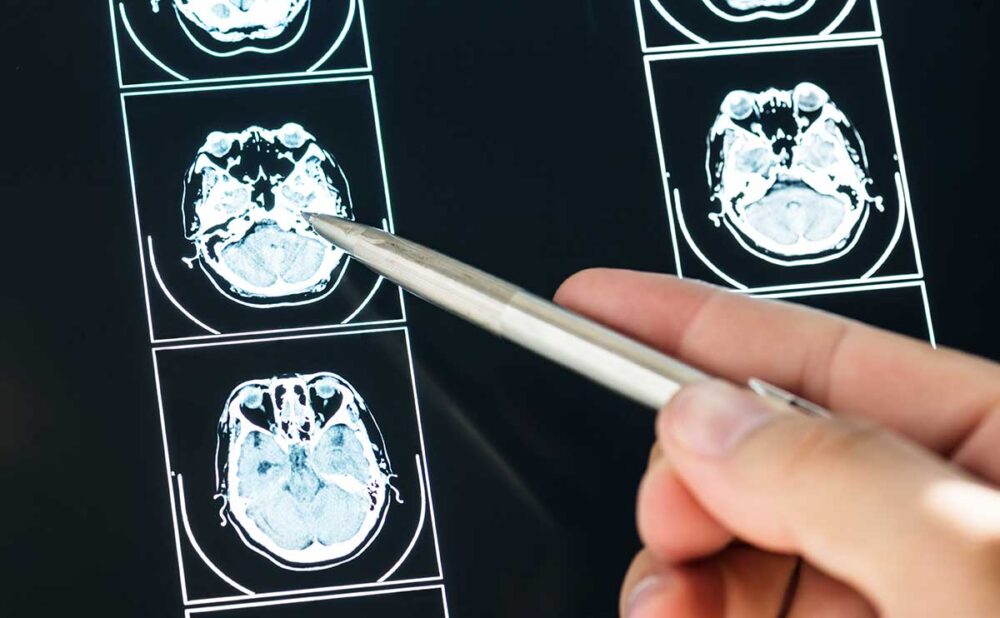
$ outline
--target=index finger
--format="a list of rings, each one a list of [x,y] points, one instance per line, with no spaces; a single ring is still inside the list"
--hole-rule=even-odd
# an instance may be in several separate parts
[[[847,416],[864,417],[895,430],[939,452],[950,453],[962,445],[992,409],[1000,405],[1000,370],[992,363],[954,351],[936,350],[924,343],[815,310],[729,293],[719,288],[657,274],[600,269],[579,272],[561,286],[555,297],[558,303],[671,354],[707,372],[743,384],[751,377],[763,379]]]

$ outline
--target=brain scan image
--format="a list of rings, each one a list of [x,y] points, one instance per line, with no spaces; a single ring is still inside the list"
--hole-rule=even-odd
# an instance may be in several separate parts
[[[151,331],[155,340],[301,330],[392,321],[403,317],[400,289],[315,233],[307,218],[312,214],[325,214],[392,231],[392,212],[370,82],[362,77],[280,85],[245,85],[168,92],[167,96],[125,95],[134,188],[134,203],[146,272]],[[302,101],[322,101],[320,106]]]
[[[176,346],[156,350],[158,403],[173,506],[176,540],[184,558],[181,574],[192,603],[234,600],[236,595],[307,594],[439,576],[438,550],[419,414],[412,377],[408,335],[401,327]]]
[[[287,570],[319,570],[343,563],[361,553],[380,530],[388,508],[388,492],[392,473],[380,430],[360,394],[346,380],[332,373],[325,372],[308,375],[293,374],[245,382],[231,392],[219,422],[216,469],[217,497],[222,500],[223,526],[232,525],[242,542]]]
[[[180,16],[189,24],[208,34],[214,40],[226,43],[237,43],[249,40],[270,40],[284,33],[309,4],[310,0],[173,0],[174,7]],[[159,0],[152,0],[153,11],[159,10]]]
[[[336,160],[301,125],[290,123],[273,130],[253,126],[238,132],[210,132],[185,177],[183,204],[186,237],[195,250],[195,257],[188,260],[191,266],[197,263],[220,291],[240,303],[264,307],[310,303],[332,292],[339,272],[346,266],[346,254],[318,236],[303,215],[309,212],[353,219],[348,180]]]
[[[772,262],[789,266],[833,260],[850,251],[872,213],[883,210],[882,199],[868,192],[872,182],[863,139],[824,89],[812,83],[801,83],[788,91],[773,88],[760,92],[737,90],[726,95],[708,138],[707,169],[712,201],[720,210],[709,215],[716,226],[727,228],[747,250]]]

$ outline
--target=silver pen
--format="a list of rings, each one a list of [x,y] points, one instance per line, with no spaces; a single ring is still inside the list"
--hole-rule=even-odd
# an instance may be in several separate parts
[[[340,218],[321,214],[306,214],[308,219],[319,235],[402,288],[501,337],[514,342],[650,408],[658,409],[667,403],[683,386],[710,379],[708,375],[652,348],[560,307],[521,288],[428,248],[378,229]],[[809,414],[827,415],[822,408],[763,381],[752,378],[748,386],[761,396],[778,399]]]

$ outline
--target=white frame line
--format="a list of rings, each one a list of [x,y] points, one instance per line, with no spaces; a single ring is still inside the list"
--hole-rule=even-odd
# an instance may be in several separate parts
[[[185,617],[189,618],[194,614],[236,610],[255,607],[263,607],[336,600],[338,599],[399,594],[432,590],[440,590],[442,594],[442,602],[445,598],[444,594],[445,586],[441,584],[422,586],[413,586],[396,589],[382,590],[370,590],[339,594],[325,595],[283,600],[253,602],[241,604],[234,604],[206,607],[190,608],[185,610]],[[445,614],[447,618],[447,604],[444,603]]]
[[[680,193],[679,189],[674,188],[673,193],[673,206],[676,208],[675,219],[680,230],[689,248],[702,263],[716,276],[723,280],[726,284],[736,291],[745,292],[751,291],[749,287],[739,282],[734,278],[729,275],[719,267],[704,254],[701,249],[694,241],[687,226]],[[737,241],[742,240],[737,237]],[[746,245],[741,245],[746,249]],[[679,252],[677,255],[679,261]]]
[[[113,0],[108,0],[109,15],[115,58],[115,64],[117,77],[117,81],[119,89],[123,88],[123,82],[122,69],[120,59],[120,51],[118,37],[118,31],[116,17]]]
[[[175,549],[177,558],[178,570],[182,601],[184,605],[189,605],[189,599],[186,582],[183,555],[180,542],[177,509],[177,504],[173,479],[172,466],[170,460],[165,427],[165,415],[164,415],[158,364],[155,349],[151,349],[150,353],[152,357],[154,382],[156,391],[157,406],[160,422],[162,446],[168,487],[169,504],[175,536]]]
[[[923,312],[928,332],[928,341],[933,347],[937,347],[936,337],[931,314],[925,281],[919,280],[904,282],[873,284],[833,289],[799,290],[771,293],[753,294],[754,298],[783,299],[836,295],[863,292],[870,292],[895,289],[918,288],[921,295]]]
[[[810,289],[885,282],[897,280],[922,279],[924,275],[919,245],[916,241],[916,228],[913,216],[898,124],[895,111],[895,103],[887,78],[888,70],[883,41],[874,39],[843,42],[802,43],[791,45],[773,45],[732,49],[706,49],[691,51],[644,55],[647,88],[654,125],[654,137],[656,141],[664,184],[665,192],[669,190],[668,178],[670,174],[666,166],[664,139],[659,122],[659,117],[652,75],[652,66],[654,62],[712,57],[746,55],[765,53],[781,53],[797,51],[871,47],[877,51],[885,82],[886,98],[902,189],[900,202],[901,216],[908,219],[916,268],[916,272],[899,275],[871,276],[867,278],[850,279],[746,288],[737,287],[737,291],[744,293],[757,293],[786,290]],[[667,193],[666,203],[679,276],[684,277],[676,239],[677,225],[674,209],[677,197]]]
[[[203,341],[167,346],[159,346],[153,349],[154,352],[217,347],[267,342],[286,341],[331,337],[371,334],[402,331],[406,330],[407,325],[400,325],[391,327],[375,328],[369,328],[354,330],[343,330],[331,332],[306,334],[300,334],[268,338],[252,338],[218,341]]]
[[[746,55],[764,53],[778,53],[792,51],[803,51],[821,49],[829,49],[872,46],[878,45],[881,41],[871,38],[846,40],[844,41],[799,42],[795,43],[778,45],[758,45],[736,48],[714,49],[706,49],[702,47],[692,50],[651,53],[644,56],[644,60],[648,63],[657,61],[735,55]]]
[[[385,280],[383,276],[379,275],[372,289],[357,309],[340,323],[341,326],[345,326],[350,324],[367,306],[374,297]]]
[[[240,592],[248,596],[253,596],[257,593],[236,582],[212,562],[204,552],[197,541],[191,528],[187,513],[185,492],[182,474],[175,474],[177,489],[177,494],[179,497],[178,509],[181,513],[181,517],[186,537],[190,546],[212,572],[223,581]]]
[[[634,0],[634,4],[636,13],[639,38],[640,44],[640,48],[643,53],[646,53],[649,48],[647,41],[645,21],[641,4],[644,0]]]
[[[147,258],[144,250],[139,215],[137,194],[128,121],[124,98],[120,96],[120,101],[127,160],[128,166],[137,242],[139,248],[140,268],[143,285],[144,300],[146,311],[149,341],[154,341],[153,324],[148,279],[146,270]]]
[[[319,601],[345,597],[390,594],[439,589],[445,618],[449,615],[430,481],[409,331],[405,293],[396,286],[401,318],[364,323],[360,325],[350,324],[361,308],[339,324],[308,327],[161,339],[155,338],[147,272],[147,257],[144,250],[126,104],[126,97],[133,96],[195,92],[258,87],[271,87],[368,80],[386,204],[386,224],[390,233],[395,229],[379,109],[374,81],[370,41],[364,0],[357,0],[358,14],[349,20],[345,32],[352,30],[355,19],[360,25],[366,66],[340,69],[257,75],[125,84],[119,42],[119,22],[115,10],[115,0],[108,0],[123,126],[127,155],[149,337],[165,467],[168,481],[168,496],[174,532],[181,595],[187,618],[193,614],[259,606]],[[221,606],[211,604],[223,601],[246,601],[246,596],[192,601],[188,594],[177,512],[177,496],[169,453],[158,358],[158,353],[164,351],[291,340],[401,331],[405,343],[420,450],[415,459],[421,492],[421,511],[416,531],[403,555],[392,568],[376,582],[292,592],[252,593],[250,598],[273,598],[277,600]],[[423,532],[427,511],[430,511],[431,529],[438,574],[432,577],[387,581],[405,561]],[[340,328],[340,332],[321,332],[264,339],[255,336]],[[346,594],[285,598],[292,595],[335,590],[356,590]],[[388,587],[438,581],[436,585],[392,589]],[[367,305],[384,280],[380,277],[362,307]],[[178,484],[182,486],[182,479],[176,474]],[[196,86],[192,84],[217,84]]]
[[[895,275],[878,278],[871,278],[866,280],[852,279],[837,280],[791,286],[784,285],[759,287],[751,289],[731,289],[732,292],[751,295],[787,292],[848,288],[853,286],[902,282],[916,282],[921,280],[921,276],[914,274],[907,275]]]
[[[236,595],[194,600],[185,603],[185,607],[195,609],[216,607],[220,604],[237,604],[241,607],[249,605],[256,601],[271,601],[275,605],[281,605],[293,603],[299,600],[307,600],[317,594],[321,594],[369,591],[381,591],[392,592],[398,587],[424,584],[443,585],[443,577],[419,577],[381,582],[377,582],[316,588],[286,592],[278,592],[256,593],[251,596]]]
[[[447,599],[445,586],[442,584],[440,591],[442,600],[442,604],[444,609],[444,618],[449,618],[450,616]]]
[[[868,280],[877,272],[882,268],[894,252],[902,232],[903,227],[908,219],[910,223],[910,230],[914,229],[914,225],[912,219],[909,209],[907,194],[903,188],[901,172],[898,169],[894,175],[894,180],[897,191],[897,195],[900,206],[900,212],[890,245],[890,249],[883,254],[880,258],[865,274],[862,278]],[[919,254],[915,248],[915,255],[918,274],[921,273]],[[866,215],[870,217],[870,208]],[[899,150],[897,150],[897,161],[898,157]]]
[[[352,0],[345,26],[339,34],[335,42],[320,59],[310,66],[307,72],[311,74],[315,72],[321,65],[326,63],[341,47],[354,27],[353,23],[356,19],[360,24],[361,22],[356,14],[360,7],[360,0]]]
[[[898,125],[895,98],[893,93],[884,42],[879,39],[877,46],[880,58],[882,71],[887,97],[887,102],[893,130],[898,163],[910,226],[911,239],[913,244],[916,257],[918,273],[923,277],[924,272],[921,253],[919,247],[908,180],[900,131]]]
[[[110,12],[112,31],[115,44],[115,56],[119,88],[124,91],[135,90],[181,84],[207,84],[231,82],[244,82],[262,79],[291,78],[309,76],[347,75],[357,73],[371,73],[373,69],[371,59],[371,54],[364,0],[358,0],[357,15],[353,18],[359,24],[348,26],[348,31],[356,27],[361,28],[365,62],[365,66],[333,69],[250,75],[212,78],[180,79],[146,82],[125,83],[122,69],[121,50],[118,45],[118,36],[119,20],[114,7],[116,0],[108,0]],[[162,66],[162,70],[175,75],[180,75]],[[144,59],[148,57],[140,52]]]
[[[326,77],[308,77],[301,79],[271,80],[252,83],[237,83],[187,87],[172,83],[166,88],[147,89],[139,91],[125,91],[121,93],[122,97],[152,96],[166,94],[201,92],[240,89],[274,87],[323,83],[331,83],[373,80],[373,75],[342,75]]]
[[[930,305],[929,296],[927,290],[926,282],[921,282],[921,291],[924,303],[925,315],[928,327],[929,328],[930,342],[933,347],[937,348],[938,346],[936,333],[933,324],[932,313]]]
[[[657,7],[652,5],[652,0],[635,0],[637,20],[640,30],[640,41],[641,49],[644,54],[673,51],[704,49],[717,49],[763,45],[779,45],[793,43],[804,43],[824,41],[842,41],[871,38],[878,38],[882,36],[882,28],[876,0],[869,1],[874,29],[865,31],[809,35],[788,36],[769,38],[756,38],[727,41],[707,42],[693,42],[704,39],[691,32],[686,34],[687,28],[678,22],[676,26],[666,23],[665,27],[675,29],[683,37],[693,41],[689,43],[681,43],[669,45],[649,45],[646,20],[643,14],[643,3],[649,3],[649,9],[658,14]],[[860,6],[860,3],[844,16],[844,20]],[[835,28],[841,27],[842,21]]]
[[[662,134],[659,118],[655,93],[652,84],[651,64],[644,61],[644,68],[647,84],[647,89],[657,151],[661,172],[661,178],[666,202],[670,237],[673,250],[677,275],[682,278],[682,268],[672,205],[672,196],[669,181],[670,175],[666,170],[666,161],[663,140],[658,137]],[[636,0],[637,3],[645,0]]]
[[[156,66],[166,73],[172,76],[178,81],[185,82],[187,78],[166,65],[151,52],[140,39],[133,29],[129,20],[126,14],[124,4],[119,0],[119,8],[118,15],[124,29],[140,52],[144,56]]]
[[[368,72],[372,72],[373,68],[368,29],[367,22],[366,11],[364,5],[364,0],[359,0],[359,10],[360,20],[363,38],[363,44],[366,62],[365,68]]]
[[[270,340],[267,336],[285,333],[303,333],[330,330],[335,331],[342,331],[346,333],[355,332],[365,332],[353,330],[382,326],[400,326],[405,325],[405,317],[354,324],[350,323],[307,327],[299,327],[291,329],[275,329],[259,331],[254,331],[208,336],[200,336],[157,339],[150,344],[162,350],[164,346],[168,346],[185,341],[220,341],[235,337],[255,337],[257,341]]]
[[[876,0],[871,0],[872,14],[873,18],[873,22],[875,26],[876,37],[880,39],[883,35],[883,32],[878,4]]]
[[[383,586],[390,587],[413,581],[443,581],[443,574],[437,530],[426,459],[426,448],[423,433],[421,413],[417,396],[415,373],[407,325],[398,327],[287,336],[268,339],[250,339],[195,343],[150,349],[153,359],[156,392],[170,501],[183,603],[186,607],[245,599],[282,597],[340,590],[353,590]],[[430,511],[432,540],[434,545],[437,570],[437,575],[410,580],[365,582],[300,590],[290,590],[255,593],[251,595],[214,597],[201,599],[191,599],[188,595],[185,570],[182,554],[182,537],[177,518],[178,503],[173,481],[177,475],[173,470],[170,458],[167,434],[166,414],[163,403],[158,356],[162,352],[251,344],[267,344],[276,342],[376,334],[381,333],[399,333],[403,339],[411,386],[413,412],[416,422],[420,452],[417,456],[418,480],[422,480],[422,491],[426,491],[426,508]],[[390,572],[389,576],[400,566],[396,565]],[[407,550],[407,555],[412,548],[412,544]]]
[[[438,537],[437,526],[430,479],[429,466],[427,459],[427,450],[425,444],[422,422],[422,413],[420,408],[416,378],[409,331],[408,326],[404,329],[404,336],[411,381],[413,401],[416,413],[418,431],[425,482],[427,487],[427,497],[431,521],[431,528],[439,576],[443,579],[444,574]]]
[[[849,293],[863,291],[873,291],[891,289],[897,289],[915,287],[919,287],[923,282],[918,280],[912,281],[871,284],[832,289],[827,288],[814,290],[798,290],[780,291],[768,293],[759,293],[751,294],[751,296],[763,298],[788,298],[812,296],[834,295],[844,293]]]
[[[320,84],[357,83],[367,82],[373,119],[374,134],[378,151],[378,163],[381,168],[382,186],[385,197],[385,218],[390,232],[394,231],[392,206],[384,148],[373,75],[323,77],[297,80],[267,81],[251,84],[246,83],[190,87],[176,87],[125,92],[120,94],[123,121],[136,229],[139,243],[149,336],[149,342],[153,345],[182,341],[208,340],[289,332],[302,332],[316,330],[353,328],[374,324],[404,323],[406,319],[405,308],[400,294],[400,317],[372,322],[345,322],[279,329],[266,329],[254,331],[222,332],[215,334],[201,334],[176,337],[156,337],[152,312],[151,290],[147,273],[150,257],[145,250],[140,220],[139,203],[136,187],[136,180],[127,110],[127,99],[134,97],[154,96],[166,94],[181,94],[253,88],[264,88]],[[352,314],[351,321],[358,316]]]
[[[375,130],[377,137],[379,150],[380,162],[382,169],[383,183],[387,209],[387,224],[389,229],[385,230],[391,234],[395,234],[395,227],[392,208],[388,177],[388,167],[386,164],[386,158],[384,150],[383,136],[381,128],[380,113],[373,76],[368,78],[374,119]]]
[[[221,331],[219,331],[209,326],[191,314],[172,294],[167,287],[160,274],[157,264],[153,247],[152,236],[147,236],[147,246],[149,266],[160,290],[175,307],[179,311],[190,320],[211,334],[216,335],[222,335]]]
[[[397,571],[406,561],[419,539],[426,521],[426,513],[428,508],[426,480],[424,476],[421,456],[418,453],[415,457],[415,461],[420,489],[420,498],[421,502],[419,519],[414,533],[408,545],[395,564],[380,577],[376,582],[383,583]]]

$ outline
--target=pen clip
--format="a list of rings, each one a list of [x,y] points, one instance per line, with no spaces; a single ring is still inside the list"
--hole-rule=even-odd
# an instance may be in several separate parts
[[[760,396],[782,402],[791,406],[797,410],[808,416],[823,418],[832,418],[831,412],[824,408],[814,403],[764,381],[756,378],[752,378],[748,380],[748,385],[751,390]]]

